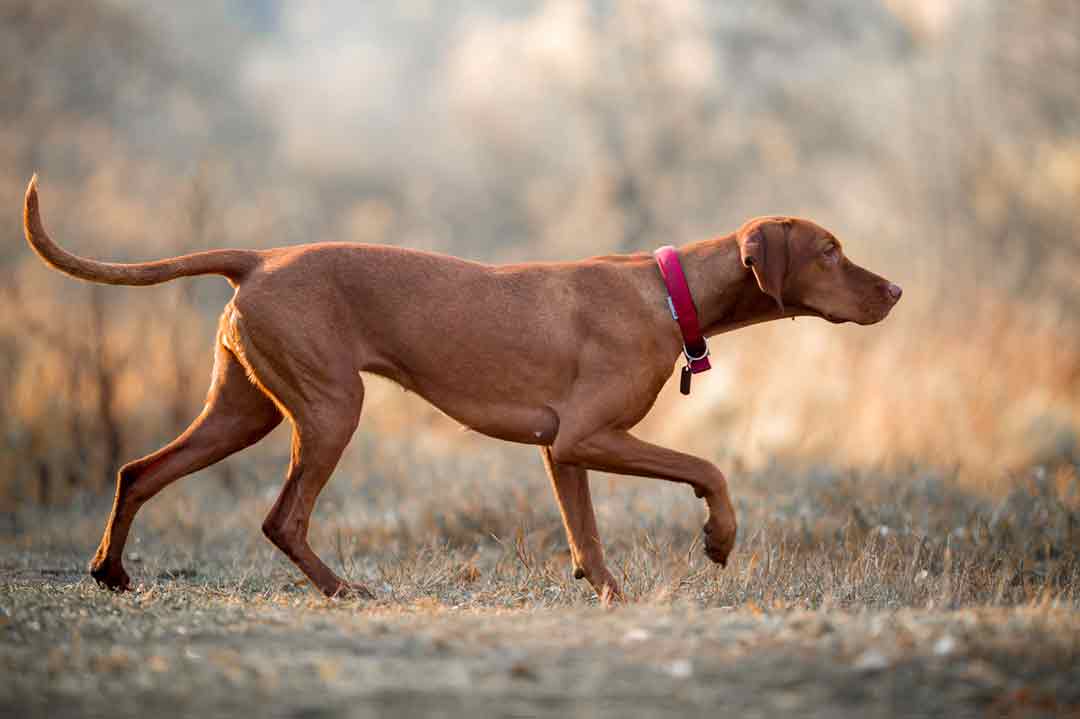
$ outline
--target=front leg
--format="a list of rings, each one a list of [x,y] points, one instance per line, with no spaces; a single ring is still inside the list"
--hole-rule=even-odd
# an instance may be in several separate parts
[[[552,448],[553,459],[560,464],[571,464],[582,468],[628,475],[658,478],[690,485],[698,497],[704,498],[709,509],[709,517],[704,527],[705,537],[705,552],[710,559],[724,566],[734,545],[737,527],[736,517],[728,492],[726,478],[715,465],[699,458],[648,443],[634,437],[624,430],[604,429],[580,439],[568,439],[560,443],[561,435]]]
[[[541,454],[557,499],[570,547],[576,579],[587,579],[603,602],[622,600],[622,594],[617,582],[606,567],[602,544],[599,538],[586,470],[580,467],[554,462],[550,447],[541,447]]]

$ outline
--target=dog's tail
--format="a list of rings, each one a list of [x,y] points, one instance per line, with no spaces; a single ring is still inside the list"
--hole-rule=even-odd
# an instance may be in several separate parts
[[[85,280],[112,285],[151,285],[169,281],[181,277],[209,274],[223,275],[235,286],[260,264],[259,253],[249,250],[213,250],[150,262],[127,264],[100,262],[76,256],[54,243],[45,230],[40,217],[37,190],[37,175],[35,174],[28,185],[24,205],[24,230],[28,243],[45,263],[67,274]]]

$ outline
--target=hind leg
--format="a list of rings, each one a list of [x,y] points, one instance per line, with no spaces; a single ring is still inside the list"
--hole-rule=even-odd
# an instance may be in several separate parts
[[[264,535],[299,568],[316,587],[328,597],[357,596],[372,598],[373,594],[363,585],[348,583],[336,575],[312,550],[307,538],[311,516],[319,494],[329,479],[359,421],[359,402],[355,404],[337,405],[340,410],[321,417],[310,413],[302,413],[294,418],[292,455],[285,485],[263,524]]]
[[[311,515],[321,491],[330,478],[359,421],[364,394],[363,383],[351,360],[335,348],[323,346],[315,342],[284,342],[279,339],[287,334],[279,329],[262,327],[258,337],[270,345],[266,352],[253,340],[254,334],[241,329],[239,335],[245,361],[250,365],[261,386],[276,400],[293,423],[293,437],[290,463],[284,487],[262,524],[265,536],[288,557],[320,591],[329,597],[357,596],[372,597],[371,592],[361,585],[349,583],[337,576],[313,551],[307,539]],[[261,315],[251,312],[248,321],[253,323]]]
[[[122,565],[123,548],[135,515],[141,506],[172,482],[208,466],[258,441],[281,422],[283,416],[271,399],[249,381],[242,364],[218,341],[211,384],[204,409],[183,434],[162,449],[126,465],[119,471],[113,508],[98,549],[89,566],[90,573],[96,580],[112,589],[125,590],[130,587],[130,580]]]

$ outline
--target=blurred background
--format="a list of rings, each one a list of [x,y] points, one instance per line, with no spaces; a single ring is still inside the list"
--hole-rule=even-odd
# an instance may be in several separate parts
[[[91,287],[43,267],[20,236],[22,195],[31,173],[40,172],[46,226],[65,248],[96,258],[135,262],[220,246],[261,247],[326,240],[377,242],[434,250],[488,262],[575,258],[678,244],[729,232],[756,214],[790,214],[811,217],[840,236],[850,257],[905,287],[904,299],[884,324],[835,327],[810,318],[761,326],[712,339],[715,371],[696,379],[689,399],[668,386],[640,435],[720,462],[739,492],[739,473],[763,468],[825,466],[869,472],[933,472],[974,492],[1000,492],[1035,464],[1071,466],[1062,483],[1076,493],[1080,403],[1080,4],[1063,0],[763,0],[753,3],[641,0],[623,2],[424,0],[378,3],[233,0],[202,4],[108,0],[2,0],[0,10],[0,200],[8,218],[0,258],[0,510],[13,519],[20,507],[63,503],[80,494],[109,497],[118,465],[163,445],[186,426],[205,398],[216,318],[230,291],[218,277],[144,289]],[[361,427],[340,470],[372,503],[391,478],[430,470],[432,487],[461,475],[518,472],[546,494],[539,461],[468,433],[386,382],[372,379]],[[268,442],[209,471],[216,491],[277,493],[288,450],[288,430],[279,428]]]

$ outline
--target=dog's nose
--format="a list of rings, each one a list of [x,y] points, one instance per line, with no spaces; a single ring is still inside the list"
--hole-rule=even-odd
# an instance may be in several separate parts
[[[894,303],[896,302],[901,298],[903,290],[900,286],[894,283],[889,283],[887,290],[890,297]]]

